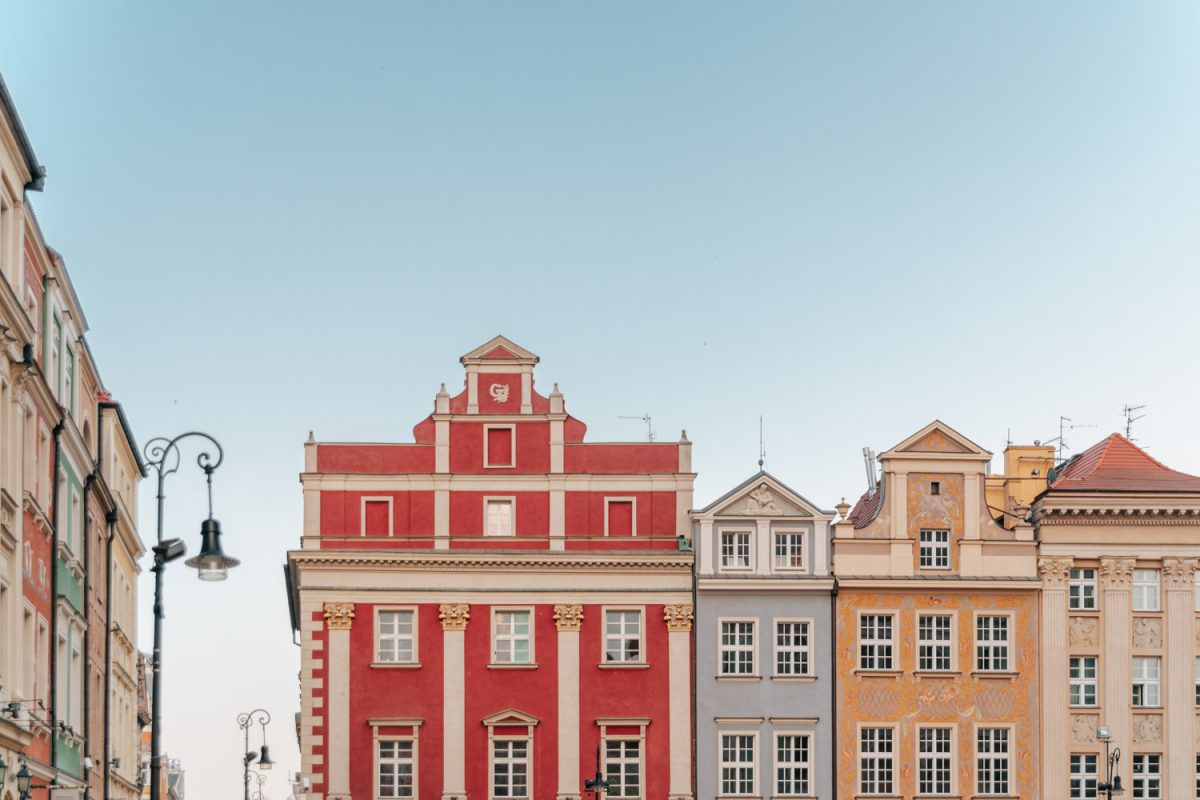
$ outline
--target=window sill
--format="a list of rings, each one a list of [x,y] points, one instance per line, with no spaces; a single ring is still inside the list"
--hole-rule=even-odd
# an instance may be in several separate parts
[[[995,671],[977,670],[970,673],[971,677],[979,679],[1002,680],[1014,680],[1019,677],[1020,673],[1013,671]],[[994,797],[1006,797],[1003,794]]]
[[[1159,712],[1163,711],[1164,707],[1160,705],[1153,706],[1143,705],[1131,705],[1130,707],[1132,712]]]
[[[864,677],[898,678],[903,675],[903,670],[881,670],[855,669],[853,674]],[[864,795],[864,797],[901,797],[898,795]]]
[[[1072,710],[1098,710],[1099,708],[1098,704],[1080,705],[1071,704],[1067,707]]]
[[[485,469],[514,469],[516,464],[489,464],[491,463],[483,465]]]
[[[962,795],[924,795],[918,794],[913,796],[913,800],[962,800]]]
[[[1019,795],[1004,794],[1002,795],[991,794],[978,794],[970,796],[970,800],[1021,800]]]
[[[852,800],[904,800],[904,796],[895,794],[854,794]]]
[[[817,676],[813,675],[773,675],[770,679],[774,681],[795,682],[812,682],[817,680]],[[810,797],[813,795],[780,795],[776,797]]]
[[[422,665],[418,662],[372,662],[369,668],[376,669],[419,669]]]
[[[487,669],[508,670],[528,670],[537,669],[539,665],[535,663],[492,663],[487,665]]]
[[[761,675],[723,675],[719,674],[714,678],[719,681],[736,682],[755,682],[763,680]]]
[[[615,670],[630,669],[648,669],[650,665],[645,662],[603,662],[597,665],[601,669],[611,669]]]
[[[953,670],[928,670],[924,671],[918,670],[913,673],[915,678],[920,679],[952,679],[962,675],[961,671]],[[921,796],[922,797],[954,797],[950,796],[937,795],[933,796],[929,795]]]

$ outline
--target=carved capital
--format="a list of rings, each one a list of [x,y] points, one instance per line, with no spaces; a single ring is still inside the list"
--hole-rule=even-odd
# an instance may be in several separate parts
[[[1194,590],[1195,573],[1198,565],[1197,559],[1189,559],[1169,557],[1163,559],[1162,573],[1164,586],[1167,590],[1174,589]]]
[[[664,616],[668,632],[686,632],[691,630],[694,616],[693,606],[689,604],[669,605],[664,607]]]
[[[350,602],[325,602],[324,607],[324,617],[327,630],[350,630],[355,616],[355,604]]]
[[[558,631],[573,631],[577,632],[581,630],[583,615],[583,606],[578,604],[560,604],[554,606],[554,618]]]
[[[440,604],[439,609],[439,617],[444,631],[465,631],[470,617],[468,604]]]
[[[1101,558],[1099,572],[1102,584],[1109,588],[1129,587],[1132,582],[1132,574],[1136,563],[1134,558]]]
[[[1072,558],[1041,558],[1038,563],[1039,574],[1045,586],[1050,587],[1066,587],[1073,562]]]

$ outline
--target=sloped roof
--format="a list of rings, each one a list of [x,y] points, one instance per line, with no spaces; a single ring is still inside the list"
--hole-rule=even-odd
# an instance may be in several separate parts
[[[714,512],[765,479],[773,483],[781,490],[790,496],[790,500],[818,515],[836,516],[834,511],[823,509],[803,496],[768,472],[762,469],[738,485],[696,512],[700,514],[706,514]]]
[[[1048,491],[1149,492],[1200,493],[1200,478],[1171,469],[1155,459],[1120,434],[1114,433],[1073,458],[1059,471]]]
[[[852,523],[856,530],[865,527],[877,517],[882,507],[883,491],[882,481],[880,486],[874,490],[869,490],[862,495],[848,515],[846,520]]]

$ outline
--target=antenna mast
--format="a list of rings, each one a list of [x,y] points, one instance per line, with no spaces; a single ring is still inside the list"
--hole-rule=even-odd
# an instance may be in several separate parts
[[[1145,417],[1145,413],[1135,416],[1136,412],[1146,409],[1147,405],[1132,405],[1126,404],[1123,408],[1123,412],[1125,419],[1125,437],[1131,441],[1135,441],[1131,434],[1133,423]]]
[[[647,441],[651,443],[655,442],[655,433],[652,427],[652,417],[648,414],[644,414],[639,416],[628,416],[620,415],[617,417],[621,419],[638,420],[645,422],[647,429]]]
[[[1045,441],[1046,444],[1057,442],[1056,451],[1056,463],[1062,463],[1063,459],[1063,451],[1071,449],[1065,441],[1065,432],[1071,430],[1085,428],[1094,428],[1098,426],[1091,424],[1075,424],[1071,418],[1060,415],[1059,432],[1059,436]]]
[[[760,471],[764,469],[765,459],[766,454],[765,447],[765,442],[763,430],[763,418],[760,414],[759,421],[759,455],[758,464]]]

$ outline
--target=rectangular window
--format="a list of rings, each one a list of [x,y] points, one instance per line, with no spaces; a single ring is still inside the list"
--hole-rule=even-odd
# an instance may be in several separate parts
[[[1097,796],[1097,768],[1098,756],[1094,754],[1070,754],[1069,792],[1071,800],[1095,800]]]
[[[787,734],[776,736],[776,760],[775,771],[776,779],[775,794],[783,796],[800,795],[811,795],[811,737],[807,734]]]
[[[1069,657],[1069,702],[1071,706],[1097,706],[1097,658],[1092,655],[1082,657]]]
[[[1133,574],[1133,611],[1160,611],[1159,571],[1155,569],[1134,569]]]
[[[1200,658],[1197,658],[1195,662],[1195,705],[1200,708]]]
[[[1009,670],[1009,617],[998,615],[981,615],[976,618],[976,669],[980,671],[994,671],[1003,672]]]
[[[1010,755],[1009,728],[978,728],[976,734],[976,769],[977,793],[981,795],[1010,795]]]
[[[1096,570],[1092,568],[1072,568],[1069,572],[1069,607],[1073,610],[1095,610],[1097,606],[1097,591]]]
[[[609,784],[606,796],[613,798],[641,798],[641,774],[640,741],[636,739],[620,740],[608,739],[605,743],[605,776]]]
[[[918,671],[949,671],[951,667],[951,617],[947,615],[919,615],[918,620]]]
[[[1196,800],[1200,800],[1200,754],[1196,754],[1196,761],[1195,784],[1195,792]]]
[[[514,467],[514,429],[510,426],[497,427],[493,426],[485,426],[485,467]]]
[[[363,536],[387,537],[392,535],[392,504],[390,498],[372,499],[364,498],[362,516]]]
[[[890,728],[861,728],[860,733],[859,762],[860,784],[860,793],[866,795],[893,795],[894,779],[894,731]]]
[[[721,565],[723,569],[747,569],[751,568],[750,542],[751,536],[750,532],[730,531],[723,531],[721,535]]]
[[[605,615],[605,661],[611,663],[637,663],[641,661],[641,612],[636,610],[606,610]]]
[[[1195,611],[1200,612],[1200,569],[1196,570],[1194,579],[1195,583],[1195,589],[1194,593],[1195,597]]]
[[[1133,681],[1132,704],[1136,707],[1160,707],[1160,659],[1156,657],[1133,657]]]
[[[774,534],[774,565],[776,569],[787,570],[802,570],[804,566],[804,551],[803,546],[804,534],[800,532],[780,532]]]
[[[517,740],[493,740],[492,778],[493,798],[507,798],[517,800],[529,797],[528,779],[529,775],[529,741],[522,739]]]
[[[513,536],[513,501],[509,499],[489,499],[485,501],[486,519],[486,534],[490,536]]]
[[[532,660],[531,612],[527,610],[495,610],[494,615],[494,664],[529,664]]]
[[[926,569],[946,569],[950,568],[949,547],[949,530],[939,529],[922,529],[919,533],[919,557],[920,567]]]
[[[809,623],[805,621],[777,621],[776,626],[775,657],[775,674],[782,676],[805,676],[810,674],[811,663],[810,656],[810,634]]]
[[[70,414],[74,414],[75,410],[74,396],[75,382],[75,357],[73,349],[67,344],[65,351],[63,394],[63,404]]]
[[[750,734],[721,734],[721,794],[725,796],[753,796],[755,792],[756,777],[755,772],[755,737]]]
[[[889,615],[861,615],[859,623],[860,655],[859,668],[865,670],[893,670],[893,617]]]
[[[411,740],[380,740],[378,744],[378,782],[380,798],[414,798],[414,755],[415,743]]]
[[[951,728],[919,728],[918,733],[918,793],[922,795],[949,795],[951,791]]]
[[[31,699],[36,698],[37,653],[36,622],[35,611],[30,607],[26,606],[23,610],[23,632],[22,639],[23,643],[22,662],[22,686],[21,697]]]
[[[378,630],[376,660],[380,663],[414,663],[416,659],[416,643],[415,612],[411,610],[380,610],[378,614]]]
[[[634,504],[631,499],[625,500],[607,499],[606,504],[606,535],[630,537],[635,535]]]
[[[1161,754],[1134,754],[1132,758],[1132,797],[1136,800],[1161,800]]]
[[[720,675],[755,675],[754,652],[755,648],[754,633],[755,623],[751,621],[721,621],[720,626]]]

